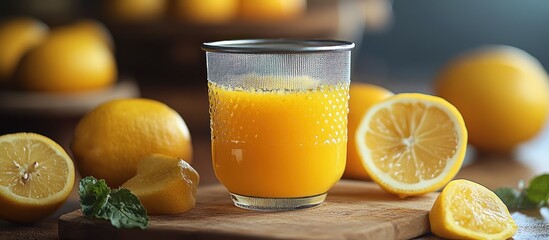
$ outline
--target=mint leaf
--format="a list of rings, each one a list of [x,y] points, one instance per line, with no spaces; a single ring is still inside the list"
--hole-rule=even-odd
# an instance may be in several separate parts
[[[497,188],[494,192],[510,210],[521,210],[534,209],[539,207],[539,204],[530,200],[527,196],[526,191],[519,191],[516,189],[504,187],[505,188]]]
[[[96,215],[101,215],[101,211],[105,206],[109,198],[110,190],[104,180],[98,180],[93,177],[86,177],[79,182],[79,193],[82,211],[84,215],[90,217]]]
[[[148,217],[145,209],[137,197],[127,189],[120,189],[111,191],[104,180],[98,180],[93,177],[86,177],[79,182],[79,192],[82,211],[85,216],[99,218],[109,220],[114,227],[121,228],[121,227],[128,228],[139,227],[143,229],[147,227],[149,218]]]
[[[519,204],[517,204],[520,193],[515,189],[511,188],[499,188],[494,191],[494,192],[502,201],[509,209],[516,209],[518,205]]]
[[[539,208],[541,206],[539,206],[540,204],[536,202],[531,201],[527,196],[526,192],[524,191],[522,191],[517,200],[517,205],[516,209],[519,210],[526,210]]]
[[[127,228],[138,227],[145,229],[148,223],[149,218],[148,217],[145,209],[137,197],[131,193],[128,189],[121,188],[112,192],[107,205],[108,206],[107,215],[112,225],[118,228],[123,227]]]
[[[534,202],[540,203],[541,205],[545,205],[549,199],[549,174],[545,174],[536,177],[531,180],[529,186],[526,190],[527,195],[530,200]]]
[[[521,180],[519,183],[519,189],[509,188],[497,188],[494,192],[502,201],[509,209],[516,210],[520,210],[535,209],[540,207],[546,204],[549,200],[549,174],[544,174],[534,178],[530,181],[530,185],[526,188],[524,186],[524,181]]]

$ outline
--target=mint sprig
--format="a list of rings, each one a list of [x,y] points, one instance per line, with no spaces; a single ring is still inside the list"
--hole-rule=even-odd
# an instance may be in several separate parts
[[[519,188],[517,189],[505,187],[503,188],[499,188],[494,191],[496,194],[504,203],[510,210],[522,210],[535,209],[547,205],[549,200],[549,174],[543,174],[532,179],[527,187],[523,187],[522,180],[519,184]]]
[[[79,192],[82,211],[85,216],[110,220],[112,225],[118,228],[129,228],[138,227],[142,229],[147,227],[149,219],[145,209],[137,197],[127,189],[122,188],[111,191],[104,180],[98,180],[93,177],[86,177],[79,182]]]

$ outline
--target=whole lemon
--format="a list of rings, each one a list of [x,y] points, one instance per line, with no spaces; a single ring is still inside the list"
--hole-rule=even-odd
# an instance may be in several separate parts
[[[175,0],[173,3],[173,12],[176,17],[198,23],[222,23],[227,22],[235,18],[238,13],[238,0]]]
[[[62,27],[52,31],[49,37],[42,43],[30,51],[22,60],[17,72],[17,80],[19,85],[26,90],[54,92],[74,92],[92,90],[104,88],[111,85],[115,82],[117,75],[116,64],[112,53],[106,44],[100,42],[94,37],[88,34],[82,34],[82,31],[74,27]]]
[[[36,19],[30,18],[15,18],[6,21],[0,24],[0,85],[5,83],[10,80],[20,60],[24,54],[44,40],[48,34],[48,27],[43,23]]]
[[[103,1],[104,5],[104,9],[106,16],[112,20],[120,22],[144,22],[158,19],[162,17],[165,12],[167,4],[167,0],[109,0],[107,1]]]
[[[110,49],[114,49],[114,43],[112,35],[104,24],[96,20],[90,19],[82,19],[68,26],[74,28],[74,31],[87,36],[85,37],[94,38],[99,42],[104,44]]]
[[[102,104],[88,113],[81,119],[76,128],[74,137],[71,147],[81,176],[93,176],[99,179],[105,179],[108,185],[112,187],[118,187],[136,174],[138,162],[148,155],[156,153],[183,159],[190,162],[192,157],[192,147],[190,134],[184,121],[177,112],[161,102],[148,99],[118,99]]]
[[[347,161],[343,177],[347,178],[367,180],[370,179],[362,163],[358,150],[356,146],[355,135],[357,128],[363,117],[370,107],[379,102],[393,95],[392,92],[382,87],[370,84],[360,83],[351,83],[350,88],[349,110],[348,123]]]
[[[259,1],[255,0],[240,0],[240,15],[242,19],[253,21],[274,21],[290,19],[298,16],[303,13],[306,9],[307,2],[304,0],[263,0]]]
[[[543,67],[533,56],[518,48],[507,46],[491,46],[471,51],[453,60],[443,69],[435,82],[435,92],[456,106],[462,114],[468,128],[470,143],[484,151],[507,152],[513,149],[517,145],[530,139],[540,132],[546,121],[549,110],[549,81],[546,72]]]

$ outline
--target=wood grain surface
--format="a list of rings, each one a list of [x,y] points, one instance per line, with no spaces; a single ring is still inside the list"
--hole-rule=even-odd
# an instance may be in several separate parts
[[[314,208],[282,212],[258,212],[240,209],[233,206],[227,191],[220,185],[199,188],[197,206],[189,212],[179,215],[151,216],[149,227],[145,230],[135,229],[125,229],[117,230],[105,221],[88,219],[78,210],[61,216],[59,220],[59,239],[409,239],[429,232],[428,213],[437,195],[433,193],[422,196],[402,199],[386,193],[373,183],[343,180],[330,190],[326,202]]]

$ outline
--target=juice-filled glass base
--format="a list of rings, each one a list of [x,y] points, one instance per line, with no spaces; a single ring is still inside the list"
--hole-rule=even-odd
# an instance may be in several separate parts
[[[316,206],[320,204],[326,199],[327,193],[325,193],[308,197],[286,198],[276,198],[254,197],[240,195],[231,193],[231,197],[235,205],[236,206],[245,209],[249,210],[262,211],[285,211],[302,209]]]

